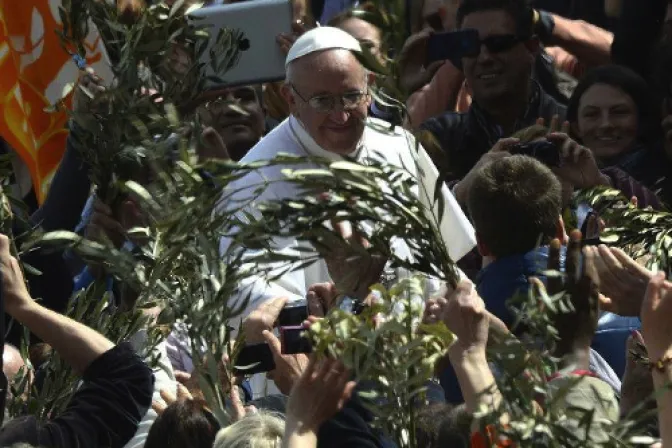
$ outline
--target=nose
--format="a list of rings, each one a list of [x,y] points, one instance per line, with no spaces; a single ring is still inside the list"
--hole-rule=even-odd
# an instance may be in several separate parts
[[[601,114],[599,125],[599,126],[602,129],[614,127],[608,110],[604,110]]]
[[[345,124],[348,120],[351,114],[351,112],[346,110],[340,109],[338,109],[331,112],[329,117],[331,121],[340,125]]]
[[[478,56],[477,61],[481,63],[485,61],[491,61],[493,58],[493,54],[490,52],[485,44],[481,44],[480,51],[479,55]]]

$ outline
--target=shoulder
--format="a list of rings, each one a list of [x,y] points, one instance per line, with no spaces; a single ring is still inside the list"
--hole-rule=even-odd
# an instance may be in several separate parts
[[[453,133],[464,128],[467,122],[468,113],[464,113],[449,111],[437,116],[430,118],[421,124],[420,129],[423,130],[430,131],[439,138],[446,134]]]
[[[285,152],[291,152],[294,145],[287,118],[267,134],[255,145],[247,153],[240,161],[242,163],[249,163],[264,160],[268,160],[272,159],[280,153]]]

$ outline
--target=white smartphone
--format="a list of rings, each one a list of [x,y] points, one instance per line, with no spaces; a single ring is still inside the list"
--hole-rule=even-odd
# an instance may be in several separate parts
[[[209,49],[204,52],[201,60],[208,68],[207,75],[215,75],[223,80],[225,84],[210,83],[207,88],[254,84],[277,81],[285,78],[285,57],[276,41],[276,36],[281,33],[291,34],[292,30],[293,11],[292,0],[252,0],[200,8],[190,13],[193,23],[211,27],[211,34],[215,39],[220,29],[226,28],[239,31],[243,34],[240,47],[240,56],[236,65],[224,73],[214,73],[209,63]]]

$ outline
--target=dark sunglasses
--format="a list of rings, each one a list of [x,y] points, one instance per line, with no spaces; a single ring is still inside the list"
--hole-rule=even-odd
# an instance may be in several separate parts
[[[495,54],[504,52],[510,50],[518,44],[525,41],[526,39],[517,35],[509,34],[503,35],[492,35],[483,39],[471,38],[463,51],[463,57],[476,57],[480,55],[482,46],[485,46],[489,52]]]

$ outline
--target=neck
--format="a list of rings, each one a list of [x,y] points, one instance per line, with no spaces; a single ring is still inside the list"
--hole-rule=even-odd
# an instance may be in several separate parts
[[[531,90],[530,83],[527,83],[524,88],[512,90],[516,95],[508,94],[498,98],[487,101],[478,101],[479,105],[483,108],[494,121],[498,125],[504,130],[504,135],[509,135],[515,132],[515,123],[525,112],[528,105]]]
[[[563,368],[570,367],[574,369],[588,370],[590,365],[589,363],[590,353],[589,344],[582,343],[578,344],[566,350],[557,350],[556,355],[561,357],[560,367]]]

